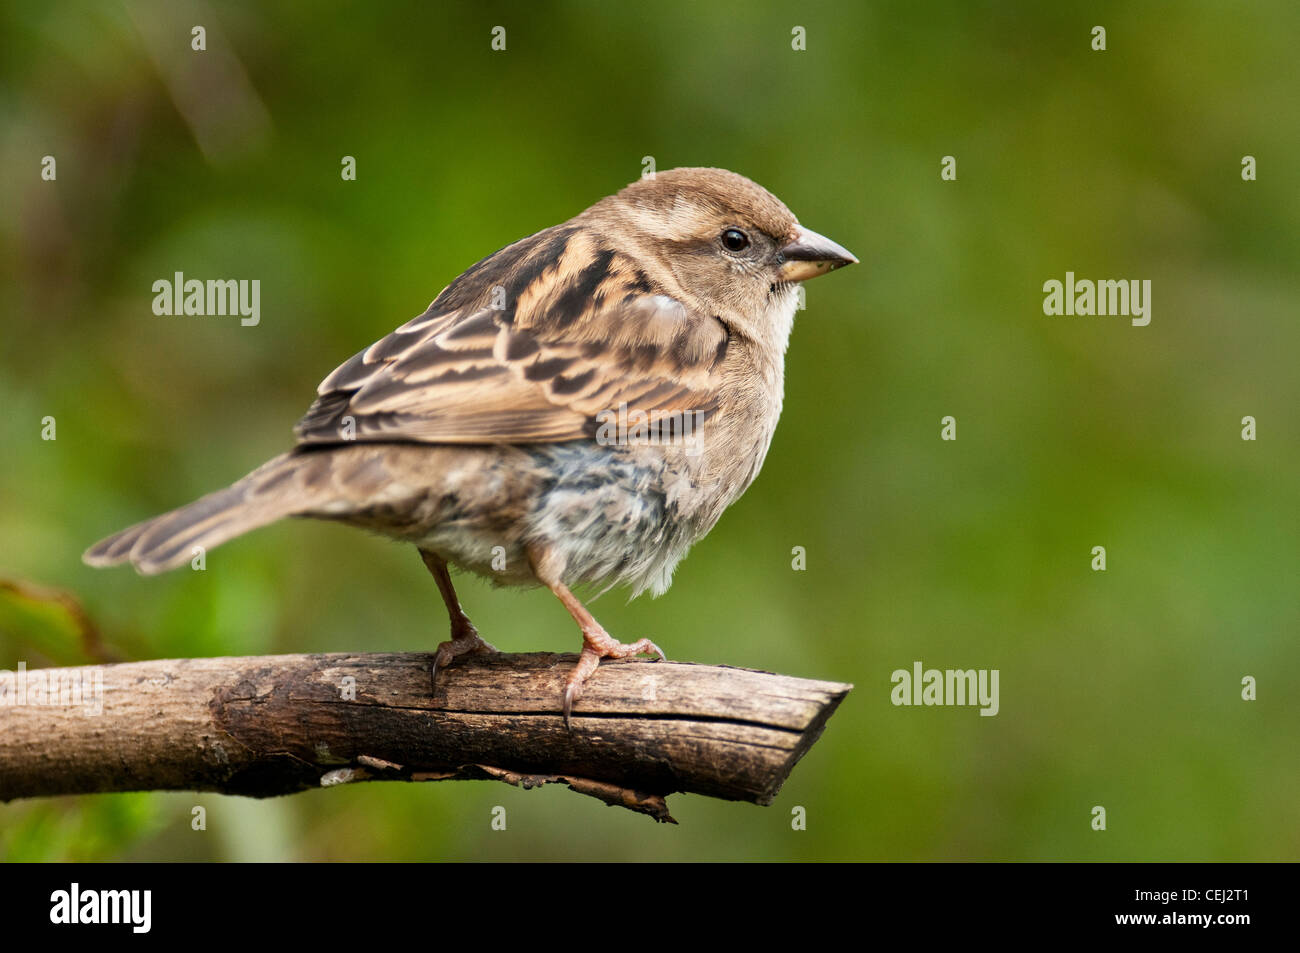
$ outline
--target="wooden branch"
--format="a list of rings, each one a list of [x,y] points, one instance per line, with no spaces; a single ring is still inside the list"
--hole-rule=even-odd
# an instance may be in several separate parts
[[[262,797],[361,780],[497,779],[526,787],[558,782],[602,800],[671,822],[664,796],[679,791],[768,805],[852,686],[727,667],[636,660],[604,662],[575,706],[572,731],[566,730],[558,709],[562,688],[577,656],[539,653],[462,657],[440,675],[435,695],[430,696],[430,654],[340,654],[168,660],[0,673],[0,799],[129,790],[199,790]]]

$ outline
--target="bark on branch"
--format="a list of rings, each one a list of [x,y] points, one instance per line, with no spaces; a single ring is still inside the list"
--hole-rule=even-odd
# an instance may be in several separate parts
[[[430,696],[429,654],[342,654],[167,660],[0,674],[0,799],[130,790],[199,790],[262,797],[361,780],[495,779],[528,787],[552,782],[670,822],[665,796],[678,791],[770,804],[797,761],[808,751],[851,686],[720,666],[640,661],[604,662],[575,707],[572,731],[566,730],[558,709],[562,686],[577,656],[536,653],[464,657],[440,674],[436,694]]]

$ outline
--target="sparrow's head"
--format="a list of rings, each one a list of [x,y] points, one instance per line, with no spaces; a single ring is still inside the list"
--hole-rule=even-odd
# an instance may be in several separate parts
[[[626,249],[642,259],[655,258],[675,281],[677,294],[749,337],[768,341],[788,334],[795,284],[857,261],[844,247],[800,225],[792,212],[779,199],[749,179],[727,170],[711,168],[678,168],[638,180],[596,206],[590,212],[613,219],[636,249]],[[783,349],[785,340],[772,341]]]

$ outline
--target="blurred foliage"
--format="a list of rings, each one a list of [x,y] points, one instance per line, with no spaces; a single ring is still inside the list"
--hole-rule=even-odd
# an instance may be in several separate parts
[[[601,599],[596,614],[622,639],[651,635],[673,656],[855,682],[857,687],[771,809],[676,796],[674,830],[555,789],[525,792],[490,784],[362,785],[265,802],[186,794],[105,796],[0,805],[0,852],[9,859],[1206,859],[1294,859],[1300,846],[1296,530],[1300,197],[1289,165],[1300,152],[1294,49],[1300,6],[1279,2],[742,4],[84,3],[7,3],[0,12],[0,305],[4,346],[0,358],[0,575],[77,592],[114,650],[130,658],[346,650],[426,650],[446,635],[438,594],[413,551],[342,527],[286,522],[209,553],[208,569],[148,579],[81,566],[80,551],[103,535],[228,483],[281,449],[326,371],[416,313],[470,263],[508,242],[566,218],[641,174],[641,163],[724,166],[754,177],[863,263],[810,286],[788,357],[786,409],[762,477],[686,562],[663,600]],[[505,650],[572,650],[578,634],[549,594],[503,592],[461,576],[462,598],[482,632]],[[919,659],[929,666],[1001,670],[1001,714],[890,705],[890,673]],[[151,283],[174,273],[262,280],[261,323],[153,316]],[[1082,277],[1152,279],[1153,322],[1043,316],[1041,284],[1070,270]],[[0,667],[83,662],[64,620],[9,599],[0,604]],[[1092,546],[1108,547],[1108,572],[1089,571]],[[191,25],[206,25],[208,52],[190,51]],[[1259,700],[1239,700],[1246,674],[1260,678]],[[1259,181],[1240,180],[1244,154],[1258,157]],[[939,180],[943,155],[958,158],[958,181]],[[1245,414],[1259,419],[1258,442],[1239,439]],[[191,807],[208,807],[207,832],[190,830]],[[958,441],[938,439],[945,414],[958,418]],[[1092,25],[1107,26],[1108,50],[1090,50]],[[1109,830],[1090,830],[1092,806],[1107,807]],[[807,547],[808,571],[791,571],[791,547]],[[791,831],[792,806],[807,807],[808,831]],[[357,157],[357,181],[340,180],[342,156]],[[44,155],[57,157],[57,181],[39,179]],[[508,808],[508,831],[489,828],[496,804]],[[792,26],[807,28],[807,52],[791,50]],[[496,24],[507,26],[507,51],[489,49]],[[57,441],[39,439],[44,416],[57,419]]]

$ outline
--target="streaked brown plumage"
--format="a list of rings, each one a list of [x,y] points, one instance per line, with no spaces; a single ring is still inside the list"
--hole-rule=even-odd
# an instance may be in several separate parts
[[[206,549],[287,515],[337,520],[417,544],[444,597],[451,617],[452,639],[439,646],[434,672],[465,652],[490,651],[459,606],[446,568],[449,562],[509,585],[545,584],[560,598],[583,630],[584,650],[563,698],[564,718],[601,658],[663,652],[647,640],[624,646],[610,638],[569,590],[588,583],[664,592],[676,564],[755,478],[768,449],[782,404],[784,355],[796,305],[795,283],[855,261],[845,249],[803,228],[780,201],[747,178],[719,169],[676,169],[634,183],[567,222],[514,243],[474,265],[441,293],[425,312],[344,363],[321,383],[316,400],[296,428],[297,446],[226,489],[114,535],[91,548],[83,558],[96,567],[129,561],[143,574],[162,572],[189,561],[196,546]],[[610,426],[621,418],[666,420],[678,428],[662,440]]]

